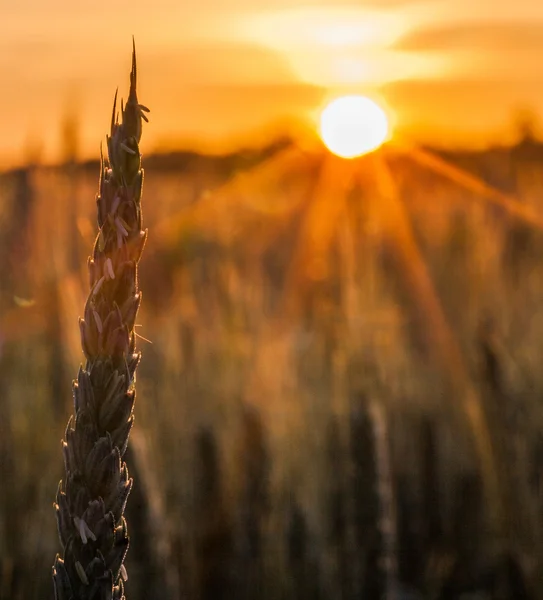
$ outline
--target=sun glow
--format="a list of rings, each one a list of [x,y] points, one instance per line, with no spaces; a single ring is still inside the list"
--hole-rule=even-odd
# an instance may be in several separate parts
[[[375,150],[387,140],[390,131],[388,118],[384,110],[375,102],[368,97],[353,95],[338,98],[327,105],[321,114],[320,121],[320,135],[327,148],[333,153],[344,158],[354,158]]]

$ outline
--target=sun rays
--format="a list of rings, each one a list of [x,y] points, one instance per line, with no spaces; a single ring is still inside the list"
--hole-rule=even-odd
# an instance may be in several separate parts
[[[243,238],[252,250],[247,259],[256,265],[292,223],[298,221],[295,243],[290,250],[279,301],[256,335],[265,345],[289,335],[293,322],[300,322],[306,309],[305,299],[314,285],[339,275],[333,271],[342,267],[329,257],[343,225],[352,219],[352,210],[358,211],[367,201],[383,243],[394,258],[395,269],[419,317],[430,361],[440,370],[457,400],[457,405],[446,409],[462,416],[469,428],[476,446],[487,496],[491,500],[497,521],[502,510],[498,498],[497,466],[494,462],[488,424],[456,333],[449,322],[424,255],[420,248],[390,164],[393,156],[399,156],[467,191],[466,198],[500,206],[509,217],[543,231],[543,219],[537,212],[514,197],[501,192],[477,177],[420,148],[396,140],[391,146],[351,161],[342,159],[327,152],[307,152],[294,145],[247,172],[236,177],[161,227],[168,238],[173,240],[183,226],[183,219],[226,242],[235,221],[246,224],[235,240],[243,245]],[[287,203],[281,197],[283,181],[297,171],[312,182],[290,193]],[[352,248],[348,253],[354,263],[350,266],[351,278],[359,258]],[[243,214],[253,215],[255,225],[247,226],[247,222],[239,218]],[[272,194],[260,194],[267,188],[274,190]],[[362,198],[359,190],[367,190]],[[255,227],[258,222],[267,224]]]

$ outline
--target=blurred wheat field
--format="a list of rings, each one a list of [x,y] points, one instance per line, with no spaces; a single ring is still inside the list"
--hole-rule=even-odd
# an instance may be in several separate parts
[[[151,232],[140,274],[144,299],[138,328],[143,356],[128,464],[135,483],[127,509],[130,535],[128,599],[356,599],[543,598],[542,375],[538,360],[543,350],[543,288],[540,271],[543,242],[543,154],[540,147],[442,156],[386,149],[350,162],[283,142],[259,152],[211,158],[191,154],[146,157],[144,221]],[[71,411],[71,380],[81,360],[77,323],[87,290],[85,263],[95,237],[94,206],[98,166],[91,163],[52,168],[35,165],[0,175],[0,541],[0,600],[44,598],[51,594],[50,567],[57,545],[52,499],[61,474],[59,442]]]

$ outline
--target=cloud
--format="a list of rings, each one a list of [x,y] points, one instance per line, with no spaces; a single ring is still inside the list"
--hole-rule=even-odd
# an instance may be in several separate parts
[[[146,97],[146,102],[153,107],[153,125],[159,137],[163,137],[167,132],[180,136],[184,134],[210,139],[246,132],[285,118],[290,118],[306,114],[322,101],[325,92],[322,88],[298,83],[284,84],[256,85],[212,85],[192,86],[188,88],[169,88],[164,85]]]
[[[384,87],[382,92],[387,101],[396,113],[400,127],[428,139],[433,143],[461,142],[468,145],[473,142],[478,143],[492,138],[497,139],[511,131],[514,115],[519,108],[528,107],[543,116],[543,76],[538,79],[523,81],[513,85],[506,79],[489,81],[464,79],[433,81],[405,81],[392,83]]]
[[[253,12],[263,10],[270,10],[291,9],[294,5],[297,9],[323,7],[338,9],[355,7],[363,10],[369,8],[389,8],[416,4],[418,0],[340,0],[336,2],[329,0],[298,0],[294,3],[290,0],[198,0],[198,6],[205,10],[209,9],[229,11],[233,10],[247,12]]]
[[[409,51],[434,51],[491,49],[504,50],[516,50],[539,51],[543,50],[543,23],[524,22],[510,23],[471,22],[463,24],[433,26],[412,31],[399,40],[395,45],[397,49]]]
[[[222,84],[282,84],[294,81],[295,77],[286,60],[278,53],[253,43],[237,42],[196,43],[165,49],[152,49],[148,51],[142,64],[142,71],[148,78],[175,80],[179,86],[193,85]]]

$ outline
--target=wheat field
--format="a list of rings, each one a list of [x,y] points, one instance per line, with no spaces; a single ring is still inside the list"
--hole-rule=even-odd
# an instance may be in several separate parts
[[[145,156],[145,223],[151,232],[139,273],[144,298],[137,329],[144,356],[138,374],[138,405],[127,460],[134,485],[127,508],[131,546],[127,559],[129,600],[223,599],[502,599],[543,598],[542,371],[538,362],[543,350],[543,288],[540,271],[543,248],[543,150],[536,142],[482,153],[447,153],[389,147],[350,162],[284,139],[264,149],[222,156],[183,153]],[[82,359],[77,324],[88,288],[85,264],[96,234],[95,205],[98,165],[92,162],[51,167],[33,164],[0,175],[0,567],[0,600],[39,599],[52,595],[50,565],[58,546],[52,499],[63,471],[59,444],[72,406],[71,381]]]

